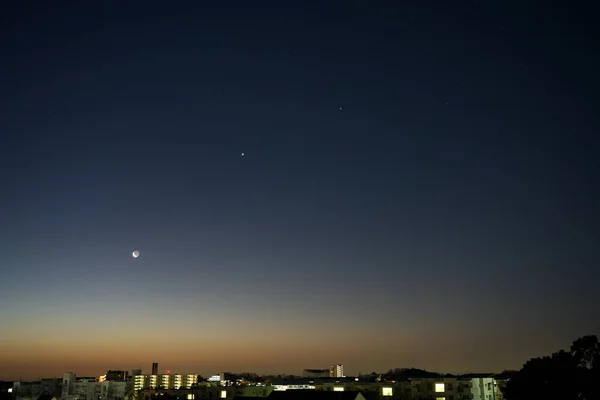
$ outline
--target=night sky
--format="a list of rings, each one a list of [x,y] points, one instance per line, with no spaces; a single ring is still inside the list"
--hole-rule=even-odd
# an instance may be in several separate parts
[[[95,376],[108,369],[142,367],[147,374],[154,360],[162,370],[208,374],[229,371],[300,374],[303,368],[323,368],[342,362],[348,375],[412,366],[441,372],[493,372],[519,367],[527,360],[565,347],[582,335],[600,333],[598,280],[600,231],[600,103],[598,27],[589,10],[576,3],[553,9],[530,2],[416,1],[254,1],[101,1],[9,2],[0,14],[0,379],[51,377],[69,371]]]

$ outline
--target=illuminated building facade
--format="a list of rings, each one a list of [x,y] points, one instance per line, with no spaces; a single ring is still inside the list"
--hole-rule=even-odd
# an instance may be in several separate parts
[[[105,373],[105,374],[98,377],[97,380],[98,382],[109,381],[118,381],[123,382],[127,381],[128,376],[128,372],[126,371],[122,371],[110,370]]]
[[[331,377],[338,378],[344,377],[344,372],[343,365],[341,364],[331,365],[329,372],[329,376]]]
[[[137,391],[145,389],[177,389],[184,388],[189,389],[193,385],[198,383],[198,375],[194,374],[177,374],[145,375],[133,375],[133,390]]]
[[[403,392],[413,398],[431,398],[437,400],[497,400],[501,397],[497,385],[497,383],[493,377],[463,377],[454,378],[441,378],[437,379],[433,378],[413,379],[407,382],[402,382]]]

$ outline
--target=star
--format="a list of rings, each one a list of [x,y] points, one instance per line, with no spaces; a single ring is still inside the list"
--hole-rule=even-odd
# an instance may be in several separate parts
[[[241,156],[244,156],[244,153],[242,151]]]
[[[342,107],[339,107],[339,110],[342,110]]]

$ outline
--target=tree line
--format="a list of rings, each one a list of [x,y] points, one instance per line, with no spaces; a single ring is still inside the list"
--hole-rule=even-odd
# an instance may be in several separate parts
[[[523,366],[508,382],[504,393],[507,400],[533,400],[542,399],[546,400],[551,398],[565,400],[595,400],[600,399],[600,345],[596,335],[588,335],[575,340],[568,351],[560,350],[551,355],[529,360]]]

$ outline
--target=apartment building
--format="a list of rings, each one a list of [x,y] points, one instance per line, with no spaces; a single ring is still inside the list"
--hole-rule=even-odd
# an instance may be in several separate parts
[[[128,391],[127,382],[123,381],[111,381],[105,380],[100,382],[97,378],[77,378],[74,373],[63,373],[61,400],[124,400]]]
[[[13,390],[16,400],[36,400],[43,394],[49,395],[61,400],[125,400],[127,392],[127,382],[108,381],[98,382],[98,378],[79,378],[73,373],[64,373],[62,379],[45,379],[35,382],[13,382]]]
[[[397,387],[405,396],[415,400],[427,399],[444,400],[499,400],[500,397],[497,383],[493,377],[485,376],[476,376],[468,377],[465,376],[461,377],[412,379],[405,382],[400,382]]]
[[[330,372],[329,376],[331,377],[338,378],[344,377],[344,369],[342,364],[335,364],[330,367]]]
[[[198,383],[198,375],[194,374],[173,374],[151,375],[141,375],[134,375],[132,379],[133,381],[133,389],[135,392],[146,389],[176,389],[185,388],[190,389],[193,385]]]

